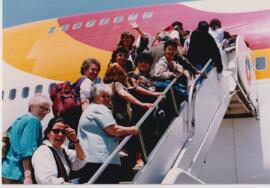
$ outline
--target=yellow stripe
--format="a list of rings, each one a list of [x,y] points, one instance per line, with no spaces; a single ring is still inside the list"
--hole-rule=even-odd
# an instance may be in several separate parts
[[[45,21],[38,23],[29,24],[4,30],[3,35],[3,57],[4,61],[17,68],[23,71],[50,79],[59,80],[66,80],[75,81],[80,75],[80,67],[84,59],[89,58],[95,58],[102,62],[100,76],[104,76],[108,62],[111,56],[111,52],[106,51],[91,47],[78,41],[73,39],[65,33],[59,30],[59,26],[56,20],[52,18],[52,20]],[[48,31],[51,26],[56,26],[57,31],[48,35]]]
[[[270,48],[267,49],[257,50],[252,51],[252,61],[254,65],[255,69],[256,77],[258,79],[270,79]],[[266,60],[266,66],[264,70],[256,70],[256,58],[259,57],[264,57]]]
[[[43,77],[56,80],[66,80],[75,81],[80,75],[80,66],[84,59],[89,58],[97,58],[101,63],[101,69],[100,76],[104,77],[108,62],[111,56],[111,52],[94,48],[90,46],[73,39],[65,33],[60,31],[60,29],[56,19],[52,19],[36,23],[27,24],[11,28],[5,29],[3,33],[3,58],[5,62],[23,71]],[[254,66],[255,68],[255,59],[258,57],[266,57],[266,70],[256,70],[256,75],[257,79],[270,79],[270,49],[269,49],[257,50],[252,52]],[[48,34],[48,29],[53,26],[57,27],[57,31],[51,34]]]

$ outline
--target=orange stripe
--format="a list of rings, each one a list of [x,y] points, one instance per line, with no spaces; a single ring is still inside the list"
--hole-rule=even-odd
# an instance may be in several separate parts
[[[75,81],[80,75],[80,67],[83,60],[90,57],[98,59],[102,63],[100,75],[104,76],[108,62],[111,56],[111,52],[98,49],[87,45],[73,39],[65,33],[60,31],[58,23],[54,18],[50,20],[37,23],[29,24],[7,29],[3,33],[3,57],[4,61],[17,68],[23,71],[43,77],[56,80],[66,80]],[[48,29],[52,26],[56,26],[57,31],[52,34],[48,34]]]
[[[270,79],[270,48],[267,49],[257,50],[252,51],[252,61],[254,65],[255,69],[256,77],[258,79]],[[266,66],[264,70],[256,70],[256,64],[255,66],[256,58],[259,57],[264,57],[266,60]]]
[[[3,33],[3,58],[5,62],[23,71],[43,77],[55,80],[66,80],[75,81],[80,75],[80,67],[83,60],[90,57],[98,59],[101,63],[101,69],[100,76],[104,76],[108,62],[111,56],[111,52],[95,48],[75,40],[65,33],[60,31],[58,23],[55,18],[37,23],[26,24],[24,25],[5,29]],[[270,68],[269,64],[270,54],[270,49],[256,50],[252,51],[254,63],[256,57],[266,57],[266,70],[256,70],[257,79],[270,79]],[[52,34],[48,34],[48,30],[51,26],[55,26],[58,30]]]

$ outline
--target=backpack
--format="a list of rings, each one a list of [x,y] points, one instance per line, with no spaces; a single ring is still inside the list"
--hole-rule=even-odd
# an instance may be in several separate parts
[[[61,83],[56,84],[51,90],[50,95],[51,101],[52,99],[53,104],[52,108],[54,116],[57,117],[61,116],[61,114],[62,114],[68,110],[76,108],[80,106],[81,105],[80,98],[80,86],[82,82],[86,79],[86,76],[83,76],[71,85],[72,84],[68,81]]]
[[[62,82],[64,83],[59,83],[54,86],[51,90],[50,95],[50,97],[53,103],[52,108],[54,116],[57,117],[61,116],[62,113],[70,109],[80,106],[80,102],[74,92],[71,86],[70,82]]]

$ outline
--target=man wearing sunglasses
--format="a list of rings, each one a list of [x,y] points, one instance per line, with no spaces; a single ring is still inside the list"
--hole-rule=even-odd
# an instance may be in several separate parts
[[[31,162],[31,158],[34,152],[41,143],[42,139],[42,130],[41,121],[50,111],[52,104],[48,96],[41,94],[37,94],[31,98],[29,102],[28,113],[16,119],[14,123],[10,127],[8,131],[8,136],[10,143],[10,148],[5,158],[2,162],[2,184],[32,184]]]

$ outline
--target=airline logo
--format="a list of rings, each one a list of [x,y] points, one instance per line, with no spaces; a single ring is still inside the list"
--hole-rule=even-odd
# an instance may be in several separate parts
[[[251,63],[248,57],[248,55],[246,55],[245,60],[245,65],[246,77],[249,85],[251,85]]]

